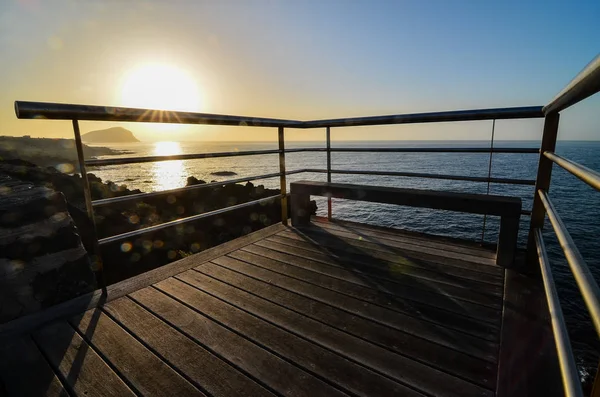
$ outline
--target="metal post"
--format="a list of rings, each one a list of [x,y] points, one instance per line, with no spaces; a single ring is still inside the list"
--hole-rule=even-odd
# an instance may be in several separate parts
[[[491,137],[490,152],[488,170],[488,174],[487,179],[488,177],[487,185],[486,194],[489,195],[490,189],[490,182],[492,166],[493,152],[494,145],[495,123],[495,119],[493,119]],[[484,214],[482,229],[481,239],[481,243],[485,242],[484,241],[486,221],[487,219],[487,214]]]
[[[327,182],[331,182],[331,146],[330,127],[326,127],[326,137],[327,159]],[[327,214],[328,220],[332,220],[332,202],[331,197],[328,197],[327,200],[328,208],[328,212]]]
[[[285,160],[284,128],[280,126],[278,129],[279,155],[280,181],[281,200],[281,204],[282,224],[287,225],[288,223],[287,193],[286,171]]]
[[[538,192],[539,190],[548,191],[550,186],[552,167],[553,162],[542,154],[546,151],[555,151],[557,137],[559,124],[559,113],[555,112],[546,115],[543,130],[538,166],[530,226],[527,249],[527,264],[533,268],[538,261],[535,240],[535,229],[543,227],[545,215],[545,209]]]
[[[91,191],[85,164],[83,148],[78,120],[72,120],[79,165],[84,191],[84,197],[86,209],[89,218],[92,225],[92,233],[94,242],[93,251],[88,253],[92,262],[93,270],[100,276],[98,281],[103,291],[106,291],[106,283],[102,259],[100,253],[98,241],[93,207],[92,204]]]

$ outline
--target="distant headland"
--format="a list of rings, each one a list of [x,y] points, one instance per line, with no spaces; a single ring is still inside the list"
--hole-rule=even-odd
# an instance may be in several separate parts
[[[0,136],[0,160],[24,160],[43,167],[51,166],[67,173],[73,172],[75,168],[77,160],[77,153],[74,139],[68,139],[34,138],[27,136],[20,137]],[[83,145],[84,156],[87,158],[96,158],[100,156],[131,154],[135,152],[128,150],[117,150],[105,147],[96,146],[94,147]]]
[[[112,127],[106,129],[91,131],[87,133],[82,135],[82,141],[89,143],[104,143],[111,142],[118,143],[139,142],[139,140],[135,137],[131,131],[126,129],[122,127]]]

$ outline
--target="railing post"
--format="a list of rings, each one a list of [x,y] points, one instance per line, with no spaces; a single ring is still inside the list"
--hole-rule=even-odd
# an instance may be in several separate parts
[[[546,115],[543,129],[543,133],[540,150],[533,205],[532,209],[530,226],[527,249],[527,264],[532,267],[538,262],[535,240],[535,229],[543,227],[546,212],[544,206],[538,193],[539,190],[548,191],[550,186],[552,167],[553,162],[542,154],[546,151],[550,151],[554,152],[557,138],[559,123],[559,113],[555,112]]]
[[[489,195],[490,189],[490,181],[492,168],[493,154],[494,145],[495,123],[496,119],[493,119],[491,135],[490,152],[488,168],[487,185],[486,194]],[[487,214],[484,214],[481,237],[481,242],[483,245],[485,234],[485,230],[487,218]]]
[[[327,182],[331,182],[331,146],[330,127],[326,127],[326,137],[327,159]],[[327,200],[328,207],[328,211],[327,216],[328,220],[332,220],[332,202],[331,197],[328,197]]]
[[[99,247],[98,241],[93,207],[92,205],[91,190],[86,169],[80,130],[78,120],[72,120],[79,165],[84,191],[84,197],[86,210],[92,226],[93,246],[93,252],[88,253],[92,262],[93,270],[100,276],[98,281],[104,292],[106,289],[106,283],[102,260]]]
[[[288,223],[287,193],[286,169],[285,162],[285,154],[284,131],[284,127],[280,126],[278,129],[279,157],[280,181],[281,200],[281,204],[282,224],[287,225]]]

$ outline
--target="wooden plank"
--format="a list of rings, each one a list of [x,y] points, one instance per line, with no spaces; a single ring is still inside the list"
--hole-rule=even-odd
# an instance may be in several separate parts
[[[69,317],[119,298],[137,290],[203,263],[271,235],[286,229],[282,224],[276,224],[201,252],[150,271],[112,285],[108,286],[106,295],[100,289],[30,315],[21,317],[8,323],[0,324],[0,340],[27,333],[40,326],[55,319]]]
[[[196,268],[197,271],[263,298],[271,302],[290,309],[321,322],[385,348],[407,356],[444,371],[473,382],[487,388],[495,389],[497,365],[484,361],[415,336],[384,326],[333,307],[286,290],[279,287],[250,277],[223,267],[207,263]]]
[[[316,374],[350,393],[364,396],[387,395],[422,395],[413,390],[369,370],[325,349],[234,307],[208,294],[175,279],[171,278],[158,283],[156,286],[205,314],[242,334],[247,338],[264,347],[286,358],[307,371]]]
[[[212,396],[273,396],[275,395],[210,352],[165,323],[130,299],[126,298],[121,298],[110,303],[103,308],[112,318],[146,344],[155,354],[185,375],[188,380]]]
[[[397,272],[389,270],[389,277],[387,278],[361,271],[361,267],[351,264],[346,267],[331,266],[317,261],[303,260],[299,265],[303,268],[309,269],[313,271],[387,292],[392,294],[396,294],[405,288],[420,288],[423,284],[429,289],[434,289],[437,293],[496,309],[501,309],[502,303],[501,291],[490,293],[482,288],[478,283],[464,279],[450,278],[450,282],[443,282],[446,277],[426,274],[424,278],[415,276],[414,271],[409,267]],[[325,247],[318,247],[309,243],[301,242],[286,238],[286,244],[294,244],[300,248],[322,253],[336,255],[338,251],[330,251]],[[227,255],[234,256],[247,254],[254,255],[247,251],[239,250]],[[388,269],[389,264],[384,261],[385,268]],[[381,262],[375,258],[374,262]]]
[[[470,248],[474,250],[480,250],[493,252],[494,244],[486,244],[482,245],[480,241],[474,241],[461,238],[432,234],[410,230],[401,229],[371,224],[338,219],[333,219],[329,220],[325,217],[317,216],[311,216],[311,225],[322,227],[338,228],[343,230],[354,229],[362,230],[365,229],[380,232],[390,236],[399,236],[403,238],[428,241],[434,241],[438,243],[445,244],[452,246],[458,245]]]
[[[495,309],[465,301],[440,293],[427,284],[421,284],[418,289],[407,285],[396,289],[393,294],[380,287],[376,280],[372,280],[367,277],[361,277],[362,284],[320,273],[304,268],[300,265],[291,265],[281,262],[268,259],[261,260],[255,256],[252,261],[247,262],[268,270],[291,277],[385,307],[389,309],[410,314],[425,315],[434,321],[444,323],[444,319],[450,317],[452,323],[461,317],[463,326],[480,328],[481,321],[489,325],[484,327],[490,332],[496,333],[499,328],[501,317],[501,312]],[[212,261],[221,265],[221,261],[228,261],[233,258],[221,257]],[[348,270],[347,274],[340,274],[349,278],[360,278]]]
[[[521,199],[516,197],[430,190],[364,185],[310,181],[291,182],[290,187],[291,194],[322,196],[372,202],[455,211],[478,214],[499,215],[511,215],[521,210]]]
[[[319,262],[330,266],[360,270],[362,273],[376,275],[395,282],[398,274],[424,274],[436,280],[449,281],[454,281],[453,285],[462,286],[468,285],[469,287],[481,292],[489,292],[501,293],[503,278],[499,276],[477,273],[466,270],[460,270],[461,276],[457,276],[449,272],[445,274],[438,270],[428,271],[429,262],[398,255],[385,255],[383,260],[375,251],[360,255],[349,252],[342,252],[338,249],[326,249],[326,253],[314,248],[308,249],[294,241],[288,241],[284,244],[279,241],[265,240],[259,241],[252,245],[246,246],[242,250],[251,251],[260,247],[293,257],[297,257]],[[467,275],[471,277],[465,281]],[[419,264],[414,266],[415,262]]]
[[[465,296],[465,299],[471,301],[475,295],[477,299],[473,302],[479,303],[482,295],[492,300],[491,306],[501,307],[501,296],[502,290],[500,285],[496,285],[493,289],[494,293],[490,293],[490,285],[477,281],[478,273],[472,272],[472,280],[443,273],[439,270],[432,270],[418,271],[427,266],[426,262],[421,263],[423,268],[411,266],[402,266],[374,257],[369,257],[367,252],[348,248],[344,249],[339,246],[332,248],[326,245],[318,245],[316,241],[312,242],[306,241],[303,237],[291,234],[278,234],[267,239],[265,241],[272,242],[314,252],[329,257],[339,264],[345,264],[343,269],[352,268],[353,274],[357,266],[353,263],[359,263],[358,267],[376,268],[386,271],[390,275],[386,278],[375,275],[374,276],[398,283],[409,284],[417,287],[424,283],[431,285],[436,285],[436,289],[457,291],[458,296]],[[335,266],[323,263],[322,269],[331,272],[340,271],[331,268]],[[391,270],[389,266],[399,268]]]
[[[418,362],[375,345],[283,307],[251,294],[198,272],[189,271],[176,276],[180,279],[258,317],[270,322],[313,342],[395,379],[427,394],[464,396],[469,395],[493,395],[492,390],[485,390],[478,386]],[[212,264],[206,264],[202,266],[210,267]]]
[[[345,237],[349,239],[372,242],[381,247],[388,248],[393,248],[421,255],[425,258],[438,261],[443,260],[446,264],[449,259],[451,263],[467,263],[472,265],[468,268],[478,269],[485,266],[494,268],[494,273],[497,273],[503,269],[496,265],[494,260],[480,255],[473,255],[457,252],[439,249],[424,245],[416,245],[406,241],[384,240],[377,236],[361,235],[353,232],[331,228],[319,228],[315,225],[296,229],[301,232],[313,233],[317,233],[332,237],[333,236]]]
[[[408,266],[418,267],[444,274],[450,274],[480,282],[488,282],[488,279],[492,281],[503,278],[503,268],[478,264],[430,255],[429,256],[380,244],[374,240],[368,240],[358,236],[351,237],[335,234],[339,232],[327,233],[314,232],[312,228],[305,228],[286,231],[270,237],[283,237],[313,245],[325,247],[343,257],[353,255],[365,256],[367,255],[393,262],[395,257],[399,258],[395,262]]]
[[[451,348],[458,349],[479,358],[495,361],[496,357],[497,346],[495,342],[483,339],[454,330],[428,321],[424,318],[410,316],[368,303],[352,297],[276,273],[238,261],[234,264],[230,264],[228,268],[276,285],[280,287],[344,310],[382,324],[435,342]]]
[[[563,396],[563,390],[553,334],[551,328],[546,300],[539,276],[529,276],[507,268],[506,273],[506,287],[497,384],[497,397],[554,396]]]
[[[282,395],[291,397],[314,396],[320,397],[335,396],[341,396],[345,394],[278,356],[253,343],[236,333],[153,288],[149,287],[133,293],[129,296],[138,303],[189,337],[213,352],[273,390]]]
[[[384,230],[376,229],[364,224],[361,226],[353,224],[346,224],[338,222],[321,222],[317,221],[311,223],[309,229],[324,231],[332,229],[355,234],[363,237],[367,236],[372,237],[383,244],[387,244],[388,241],[397,242],[403,242],[409,244],[434,248],[438,250],[463,253],[472,256],[488,258],[493,261],[495,258],[495,251],[478,246],[455,242],[454,243],[420,235],[404,233],[399,230],[390,229]]]
[[[0,394],[8,396],[28,396],[69,397],[67,392],[35,344],[29,336],[24,336],[5,343],[0,349],[0,382],[1,388]]]
[[[33,337],[49,361],[54,370],[74,394],[87,397],[96,396],[135,396],[135,394],[92,348],[83,340],[67,322],[61,321],[45,326],[34,333]]]
[[[491,324],[456,314],[411,302],[407,302],[400,298],[394,299],[387,305],[371,302],[358,295],[359,291],[341,291],[328,288],[296,278],[241,261],[230,258],[226,260],[218,258],[218,263],[253,277],[262,279],[283,280],[288,284],[294,282],[301,283],[306,288],[316,287],[327,292],[335,292],[338,299],[348,298],[356,303],[367,304],[369,308],[378,313],[382,310],[391,315],[409,316],[415,319],[423,320],[432,325],[442,327],[449,331],[456,331],[492,342],[497,342],[499,338],[499,329]]]
[[[451,271],[451,267],[440,266],[429,262],[415,260],[390,253],[379,253],[375,251],[361,251],[348,246],[344,248],[344,244],[328,243],[313,241],[307,242],[303,237],[291,235],[285,237],[278,235],[286,240],[276,240],[281,244],[310,251],[323,255],[321,261],[313,261],[332,267],[342,269],[351,269],[352,272],[361,274],[394,283],[432,283],[441,289],[449,287],[453,290],[459,289],[471,291],[478,301],[486,299],[480,296],[486,296],[495,302],[496,307],[501,305],[503,289],[501,277],[487,275],[463,269],[455,268],[456,272],[443,273],[445,268]],[[242,249],[246,251],[254,249],[272,250],[256,245],[250,245]],[[482,278],[486,279],[489,283],[480,281]],[[396,274],[401,274],[400,279]],[[328,263],[323,262],[328,259]]]
[[[468,279],[482,283],[502,285],[503,275],[503,268],[486,266],[430,255],[398,249],[390,249],[377,243],[359,239],[353,240],[342,236],[317,234],[310,232],[306,234],[286,233],[279,235],[273,236],[255,243],[256,244],[275,238],[286,238],[312,245],[312,251],[316,246],[327,247],[327,252],[348,260],[357,257],[364,262],[365,257],[381,259],[385,261],[450,275]],[[297,244],[288,242],[287,244]]]
[[[81,332],[92,346],[103,355],[136,392],[144,395],[163,396],[183,395],[190,396],[204,396],[204,394],[165,363],[124,330],[116,323],[98,309],[93,309],[71,319],[70,323]]]

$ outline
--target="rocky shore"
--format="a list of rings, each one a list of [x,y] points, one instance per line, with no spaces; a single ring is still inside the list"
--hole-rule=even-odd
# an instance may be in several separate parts
[[[26,136],[20,137],[0,136],[0,160],[24,160],[45,167],[51,166],[63,172],[68,173],[76,172],[77,153],[74,139],[68,139],[33,138]],[[92,158],[111,155],[128,154],[133,152],[112,149],[107,147],[98,147],[83,145],[85,158]]]
[[[107,282],[113,283],[219,244],[278,222],[281,218],[280,199],[263,205],[257,205],[144,235],[134,239],[120,241],[102,246],[101,254],[105,265]],[[129,200],[95,208],[96,229],[98,238],[111,236],[177,219],[280,194],[279,189],[269,189],[249,182],[245,184],[223,185],[153,196],[140,200]],[[84,246],[89,250],[93,247],[94,231],[85,211],[82,181],[79,176],[62,173],[51,167],[41,167],[22,160],[0,160],[0,174],[21,181],[62,193],[66,199],[68,212],[76,226]],[[128,189],[125,185],[118,185],[89,174],[92,200],[123,196],[142,192]],[[187,185],[196,185],[207,183],[190,175]],[[0,193],[0,202],[4,196]],[[312,208],[316,212],[316,203]]]

